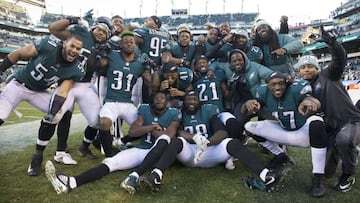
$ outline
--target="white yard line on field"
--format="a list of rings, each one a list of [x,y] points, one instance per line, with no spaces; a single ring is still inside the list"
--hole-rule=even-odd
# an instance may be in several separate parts
[[[4,126],[0,126],[0,154],[5,154],[11,151],[18,150],[28,145],[35,145],[37,139],[39,126],[40,126],[40,121],[34,121],[9,125]],[[87,124],[85,118],[80,114],[73,114],[71,122],[70,134],[74,133],[83,132]],[[52,139],[56,138],[56,132]]]

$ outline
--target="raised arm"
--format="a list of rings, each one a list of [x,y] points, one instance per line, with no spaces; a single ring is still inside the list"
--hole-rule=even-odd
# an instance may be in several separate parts
[[[0,73],[1,73],[5,71],[14,64],[19,61],[22,60],[26,61],[30,59],[31,58],[36,57],[38,54],[37,50],[33,44],[30,44],[26,46],[18,49],[11,53],[7,55],[3,61],[0,66]]]

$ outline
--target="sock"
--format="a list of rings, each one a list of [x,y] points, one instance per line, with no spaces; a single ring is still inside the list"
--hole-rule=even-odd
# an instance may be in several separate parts
[[[128,175],[130,176],[134,176],[138,179],[139,178],[139,174],[137,172],[133,172]]]
[[[260,144],[267,149],[272,153],[275,155],[279,155],[280,153],[284,153],[284,151],[277,145],[272,142],[271,142],[267,140],[268,141],[258,143]]]
[[[163,139],[158,139],[158,140],[156,143],[145,157],[141,164],[137,167],[134,171],[141,175],[143,174],[150,168],[159,160],[163,153],[166,149],[168,145],[167,141]]]
[[[69,179],[69,185],[71,189],[73,189],[77,187],[76,179],[75,178],[70,176]]]
[[[327,148],[317,148],[311,147],[311,153],[313,169],[312,173],[324,174],[326,158]]]
[[[163,174],[163,173],[160,169],[154,168],[156,169],[153,169],[152,173],[157,173],[159,175],[160,179],[161,180],[162,180]]]
[[[72,112],[71,111],[67,111],[63,116],[61,120],[59,121],[57,129],[57,135],[58,139],[57,144],[57,151],[66,151],[67,147],[67,141],[69,133],[72,114]]]
[[[97,180],[110,173],[110,169],[107,165],[103,164],[100,164],[99,166],[92,168],[82,173],[78,176],[74,177],[76,182],[77,186]]]
[[[266,167],[265,169],[262,170],[259,176],[262,181],[265,182],[266,180],[266,176],[269,171]]]

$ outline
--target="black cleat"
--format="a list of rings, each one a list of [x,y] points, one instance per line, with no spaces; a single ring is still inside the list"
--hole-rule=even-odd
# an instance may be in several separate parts
[[[32,157],[32,159],[27,171],[29,176],[38,176],[40,174],[41,166],[43,160],[43,156],[42,155],[38,155],[34,154]]]
[[[149,176],[142,176],[139,178],[139,182],[141,185],[145,185],[149,187],[152,191],[153,192],[160,192],[161,180],[159,176],[156,172],[152,172]]]
[[[347,192],[351,190],[352,186],[355,182],[355,177],[348,175],[342,174],[338,180],[334,185],[333,188],[336,190],[343,192]]]
[[[81,144],[80,148],[78,150],[80,156],[84,157],[88,157],[90,159],[95,159],[97,158],[95,154],[92,153],[88,146],[86,146],[83,144]]]
[[[266,168],[271,169],[275,169],[281,167],[281,166],[289,164],[294,165],[295,163],[295,161],[290,157],[287,154],[283,153],[279,153],[281,154],[277,155],[266,164]]]
[[[277,187],[279,183],[284,176],[285,175],[290,171],[290,167],[285,167],[283,168],[278,170],[270,171],[267,174],[265,179],[266,189],[267,192],[271,192],[275,190]]]
[[[325,195],[325,190],[324,185],[325,175],[323,174],[313,174],[312,179],[312,196],[315,197],[321,197]]]

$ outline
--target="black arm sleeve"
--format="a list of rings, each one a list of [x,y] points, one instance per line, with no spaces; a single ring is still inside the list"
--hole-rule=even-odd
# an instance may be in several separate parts
[[[13,65],[13,61],[12,63],[9,58],[6,56],[2,63],[0,65],[0,73],[4,72],[6,70]]]
[[[346,62],[346,52],[343,47],[339,42],[335,41],[330,45],[329,44],[329,49],[332,58],[330,63],[328,67],[329,73],[329,79],[334,80],[340,80],[345,68]]]

